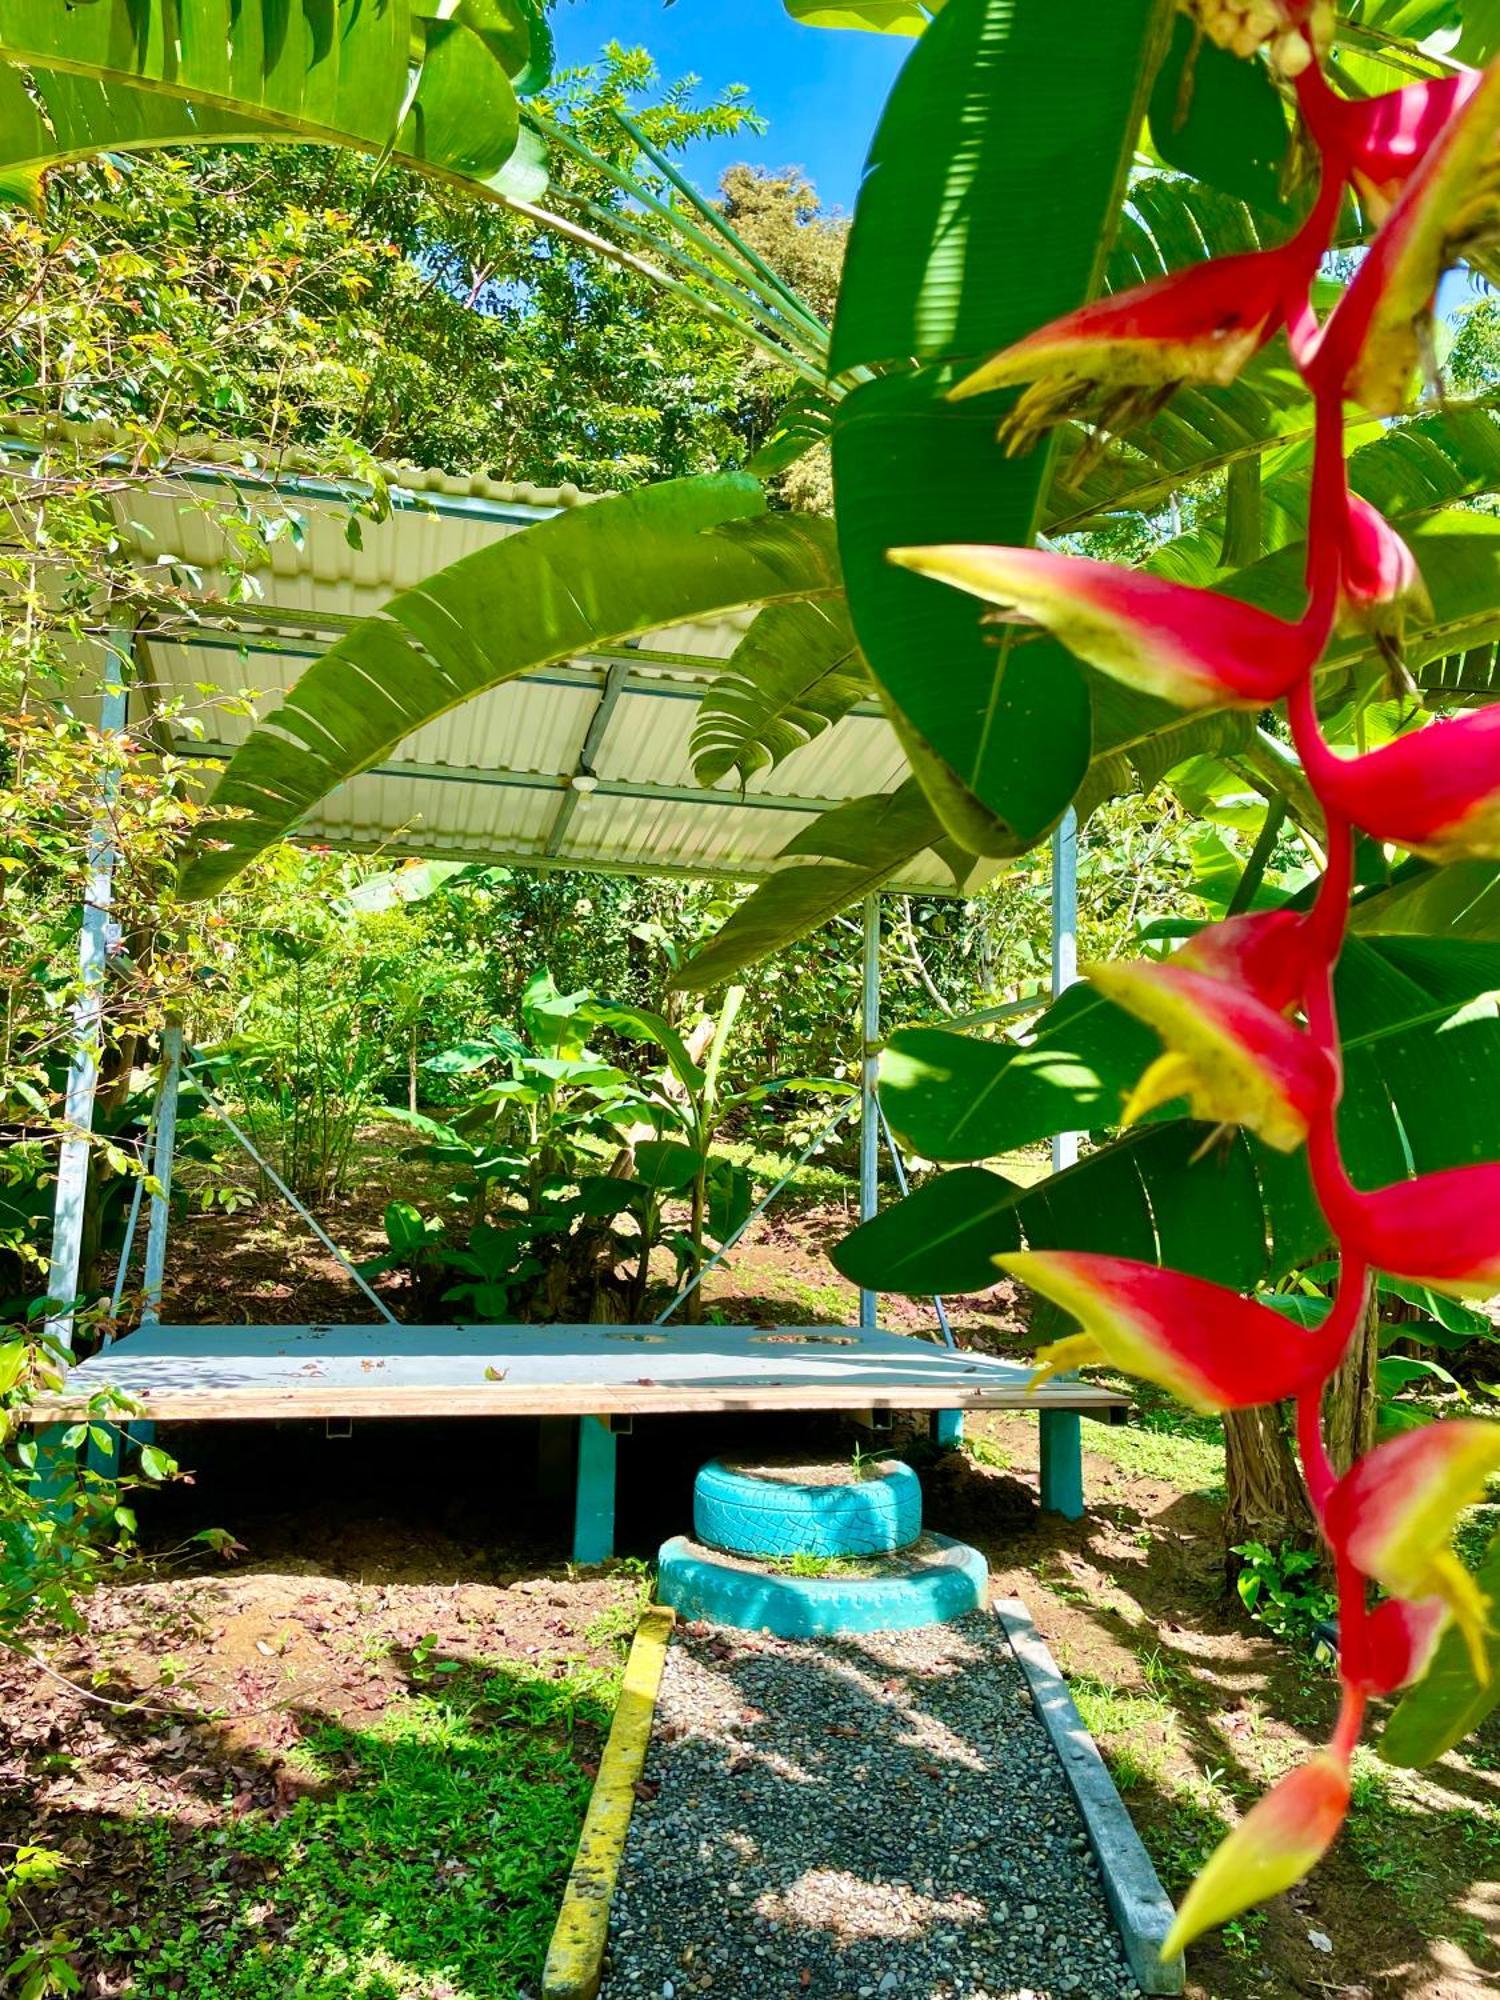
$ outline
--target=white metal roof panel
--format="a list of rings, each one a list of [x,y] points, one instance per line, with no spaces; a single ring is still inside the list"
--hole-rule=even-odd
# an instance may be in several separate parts
[[[601,657],[553,664],[473,699],[405,739],[372,771],[339,788],[300,829],[310,841],[445,857],[528,861],[630,872],[694,872],[752,878],[769,873],[782,847],[821,809],[900,785],[909,770],[890,726],[876,712],[853,712],[744,788],[732,776],[711,789],[700,785],[691,766],[691,740],[701,694],[754,620],[749,611],[665,628]],[[255,575],[249,606],[232,605],[223,533],[181,486],[129,496],[129,528],[147,562],[169,556],[193,568],[207,615],[225,629],[184,630],[143,642],[142,665],[163,696],[200,713],[211,750],[226,758],[249,733],[249,720],[214,708],[197,690],[254,688],[264,716],[337,632],[437,569],[584,497],[566,489],[546,491],[411,473],[431,483],[378,523],[363,524],[363,547],[350,546],[342,508],[301,489],[261,495],[256,503],[285,514],[290,524]],[[612,660],[627,673],[589,763],[602,788],[570,796]],[[909,886],[950,887],[937,858],[927,854],[895,878]]]

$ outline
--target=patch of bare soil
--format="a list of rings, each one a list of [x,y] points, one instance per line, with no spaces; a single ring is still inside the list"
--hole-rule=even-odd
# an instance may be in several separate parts
[[[359,1322],[369,1316],[369,1305],[335,1259],[273,1189],[258,1189],[249,1166],[237,1178],[245,1205],[233,1214],[193,1207],[173,1220],[162,1312],[166,1322],[188,1324],[314,1324]],[[846,1197],[812,1199],[790,1191],[751,1227],[726,1266],[712,1270],[702,1286],[707,1314],[730,1322],[767,1327],[858,1324],[858,1292],[834,1271],[828,1252],[859,1220],[853,1190]],[[356,1263],[386,1251],[383,1217],[387,1202],[406,1199],[433,1213],[443,1192],[431,1169],[405,1158],[406,1140],[394,1128],[377,1125],[360,1134],[360,1160],[344,1191],[318,1209],[318,1219],[336,1244]],[[987,1352],[1005,1352],[1021,1331],[1014,1285],[1006,1279],[988,1293],[946,1301],[951,1321],[965,1344]],[[936,1318],[930,1301],[883,1297],[881,1322],[894,1330],[936,1335]],[[373,1282],[397,1318],[413,1318],[410,1288],[403,1274],[390,1273]],[[655,1255],[648,1318],[673,1296],[673,1261],[664,1249]],[[191,1189],[201,1178],[201,1170],[187,1162],[182,1177]]]
[[[441,1559],[429,1533],[422,1553],[346,1546],[341,1575],[286,1546],[221,1571],[139,1577],[104,1585],[86,1605],[83,1630],[39,1645],[31,1659],[0,1653],[0,1699],[6,1720],[0,1759],[0,1846],[35,1844],[61,1852],[68,1864],[57,1886],[27,1895],[27,1918],[74,1938],[84,2000],[108,2000],[127,1989],[130,1930],[157,1922],[165,1899],[209,1927],[266,1861],[254,1848],[234,1852],[235,1829],[276,1822],[301,1799],[329,1788],[298,1765],[296,1746],[334,1723],[364,1741],[390,1709],[466,1664],[501,1673],[508,1664],[555,1679],[614,1661],[614,1641],[632,1624],[641,1585],[631,1574],[573,1576],[555,1568],[479,1576],[467,1551],[450,1545]],[[590,1775],[603,1743],[600,1723],[581,1713],[572,1723],[568,1749]],[[212,1892],[194,1879],[204,1852],[200,1834],[230,1843],[226,1878]],[[9,1940],[19,1946],[30,1934],[23,1920]],[[412,1581],[412,1568],[452,1581]]]

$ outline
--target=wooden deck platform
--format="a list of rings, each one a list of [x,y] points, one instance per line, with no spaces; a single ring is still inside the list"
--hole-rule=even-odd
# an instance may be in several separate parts
[[[155,1325],[133,1332],[70,1371],[63,1391],[38,1400],[29,1414],[33,1423],[78,1417],[101,1388],[124,1390],[157,1421],[348,1417],[559,1416],[791,1410],[1034,1408],[1076,1411],[1108,1420],[1128,1407],[1124,1395],[1083,1381],[1051,1382],[1031,1393],[1026,1366],[882,1330],[819,1327],[633,1326],[303,1326]]]
[[[541,1418],[554,1437],[570,1419],[576,1427],[573,1557],[594,1563],[613,1553],[617,1436],[639,1416],[717,1412],[931,1410],[940,1442],[956,1443],[965,1410],[1034,1408],[1040,1417],[1042,1504],[1074,1517],[1083,1510],[1079,1419],[1124,1420],[1126,1397],[1084,1381],[1051,1381],[1032,1392],[1026,1366],[882,1330],[819,1327],[526,1325],[392,1326],[144,1326],[69,1371],[63,1390],[34,1401],[26,1420],[42,1428],[38,1478],[48,1456],[66,1450],[66,1430],[106,1388],[129,1394],[141,1409],[128,1434],[143,1443],[154,1423],[291,1419],[522,1417]]]

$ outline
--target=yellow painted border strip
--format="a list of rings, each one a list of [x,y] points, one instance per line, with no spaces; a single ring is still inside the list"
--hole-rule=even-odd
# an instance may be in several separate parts
[[[595,2000],[601,1981],[611,1904],[639,1780],[649,1744],[657,1696],[675,1619],[672,1608],[655,1604],[647,1609],[638,1624],[624,1673],[620,1695],[547,1956],[543,1977],[543,2000]]]

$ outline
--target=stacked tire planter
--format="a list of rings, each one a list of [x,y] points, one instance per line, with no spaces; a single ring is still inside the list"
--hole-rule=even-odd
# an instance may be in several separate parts
[[[658,1597],[686,1617],[789,1637],[907,1629],[953,1620],[985,1605],[988,1569],[982,1556],[968,1545],[922,1530],[922,1496],[917,1474],[902,1462],[798,1468],[754,1467],[715,1459],[697,1473],[694,1495],[694,1537],[676,1536],[660,1549]]]

